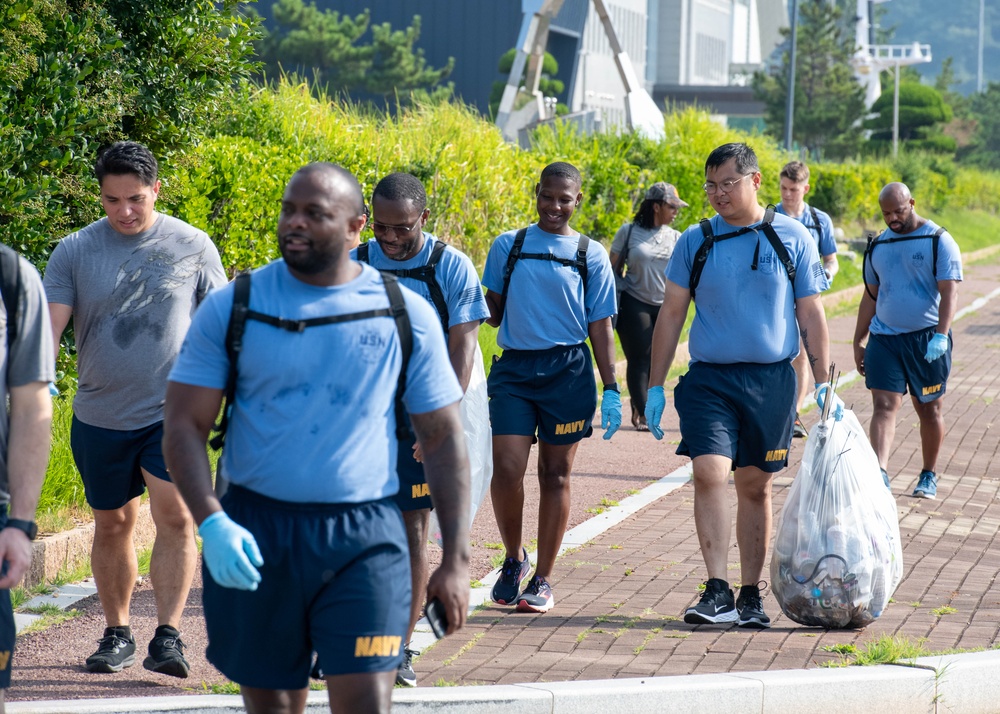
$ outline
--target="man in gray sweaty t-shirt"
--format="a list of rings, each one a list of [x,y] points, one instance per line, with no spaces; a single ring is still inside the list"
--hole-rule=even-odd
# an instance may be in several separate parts
[[[179,351],[195,309],[211,289],[227,283],[218,252],[206,233],[154,209],[159,189],[156,160],[147,148],[134,142],[118,142],[101,154],[95,166],[106,216],[62,240],[51,256],[44,279],[56,345],[73,315],[78,361],[79,387],[75,398],[71,445],[95,519],[92,566],[107,626],[98,650],[86,660],[88,671],[116,672],[135,663],[135,643],[129,627],[128,610],[138,567],[132,539],[142,493],[148,487],[156,537],[149,571],[157,600],[158,626],[143,664],[149,670],[184,678],[189,673],[178,628],[197,560],[192,518],[168,476],[161,450],[163,410],[167,376]]]

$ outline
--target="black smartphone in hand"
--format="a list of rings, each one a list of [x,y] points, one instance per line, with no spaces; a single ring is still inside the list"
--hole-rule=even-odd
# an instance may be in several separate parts
[[[425,607],[425,615],[436,638],[440,640],[444,637],[447,631],[448,624],[444,606],[436,597],[427,603]]]

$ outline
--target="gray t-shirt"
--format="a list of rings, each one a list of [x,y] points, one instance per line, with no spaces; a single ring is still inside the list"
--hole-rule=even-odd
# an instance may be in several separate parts
[[[8,354],[7,343],[7,329],[10,318],[2,301],[0,301],[0,368],[7,379],[0,379],[0,404],[5,405],[0,411],[0,504],[10,503],[7,464],[9,429],[9,415],[7,404],[10,388],[23,386],[36,382],[51,382],[54,378],[54,357],[49,314],[41,281],[37,272],[23,257],[19,260],[21,292],[18,301],[18,314],[14,319],[17,326],[17,336]]]
[[[79,383],[73,409],[77,418],[88,425],[117,430],[138,429],[161,421],[167,377],[179,351],[195,310],[210,290],[227,282],[217,249],[205,233],[173,217],[159,214],[153,226],[142,234],[128,236],[115,231],[105,217],[62,239],[52,254],[45,272],[44,283],[49,302],[73,307]]]
[[[667,225],[656,228],[644,228],[632,223],[626,223],[617,231],[609,251],[621,255],[626,237],[631,226],[631,235],[628,241],[628,249],[624,281],[621,285],[627,293],[639,300],[650,305],[662,305],[665,286],[665,270],[680,233]]]

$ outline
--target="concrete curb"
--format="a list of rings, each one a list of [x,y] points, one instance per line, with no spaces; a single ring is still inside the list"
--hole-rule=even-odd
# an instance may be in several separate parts
[[[889,665],[630,679],[394,690],[393,710],[410,714],[558,714],[583,711],[613,711],[618,714],[658,711],[698,714],[706,710],[740,711],[748,714],[784,711],[836,711],[841,714],[878,712],[882,714],[957,711],[969,714],[995,713],[1000,696],[1000,651],[925,658]],[[166,714],[177,712],[192,714],[224,714],[243,711],[242,698],[230,695],[197,695],[171,697],[8,703],[9,714]],[[326,692],[310,692],[306,712],[328,712]]]
[[[21,584],[25,589],[58,579],[60,573],[71,572],[89,562],[91,546],[94,532],[94,524],[90,523],[70,530],[46,536],[32,543],[32,562]],[[151,547],[155,536],[155,529],[150,512],[148,501],[141,504],[134,535],[134,543],[138,551]]]

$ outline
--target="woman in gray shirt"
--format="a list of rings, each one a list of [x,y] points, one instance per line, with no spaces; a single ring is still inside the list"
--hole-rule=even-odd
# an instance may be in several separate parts
[[[652,336],[657,314],[662,303],[665,286],[665,268],[680,234],[669,226],[681,208],[689,205],[680,199],[674,186],[664,182],[657,182],[650,187],[632,222],[624,225],[617,232],[610,248],[610,257],[621,292],[616,328],[627,360],[627,384],[631,400],[633,426],[640,431],[648,430],[644,414],[649,372]]]

